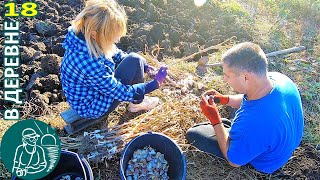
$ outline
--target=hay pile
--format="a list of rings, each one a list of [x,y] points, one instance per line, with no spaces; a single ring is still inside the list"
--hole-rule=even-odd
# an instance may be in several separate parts
[[[125,123],[122,123],[111,116],[119,116],[119,112],[123,106],[121,106],[113,113],[109,114],[109,120],[111,117],[110,127],[102,129],[98,131],[86,132],[84,134],[74,138],[70,137],[61,137],[63,148],[68,149],[77,150],[77,152],[87,157],[95,151],[101,142],[115,142],[117,148],[117,152],[121,152],[123,149],[125,144],[141,133],[150,131],[163,133],[177,142],[184,149],[184,147],[188,147],[185,137],[186,131],[195,124],[205,120],[199,107],[199,98],[194,92],[198,93],[204,90],[203,86],[199,85],[196,81],[197,78],[189,74],[184,74],[169,67],[169,76],[162,88],[152,93],[152,96],[156,96],[161,99],[161,103],[155,108],[147,112],[141,114],[131,119],[127,119]],[[111,154],[108,154],[105,148],[101,148],[95,158],[90,160],[92,162],[103,162],[107,159],[111,159],[115,153]],[[85,138],[87,133],[96,135],[91,137],[89,140]],[[154,64],[155,60],[153,60],[153,65],[158,68],[161,66],[161,63]],[[146,59],[150,62],[151,55],[146,55]]]

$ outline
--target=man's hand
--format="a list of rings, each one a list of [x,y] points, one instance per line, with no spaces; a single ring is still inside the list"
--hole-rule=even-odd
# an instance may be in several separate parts
[[[210,96],[212,95],[214,99],[214,102],[217,103],[224,104],[222,105],[228,104],[229,100],[229,96],[227,95],[223,95],[221,94],[217,91],[213,89],[213,90],[208,91],[204,94]]]
[[[213,101],[213,98],[209,98],[209,100],[207,100],[203,95],[202,97],[202,101],[200,102],[200,106],[203,114],[208,118],[212,125],[213,126],[217,125],[218,124],[222,123],[218,110],[216,106]]]

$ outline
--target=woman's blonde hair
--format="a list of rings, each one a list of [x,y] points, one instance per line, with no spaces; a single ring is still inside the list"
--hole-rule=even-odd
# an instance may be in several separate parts
[[[114,39],[116,36],[121,37],[125,35],[127,31],[126,25],[127,21],[127,17],[125,12],[123,8],[118,5],[114,0],[87,0],[85,7],[76,17],[74,21],[72,21],[72,25],[77,35],[80,31],[84,34],[85,38],[90,54],[95,56],[97,58],[103,54],[109,56],[112,52],[114,48]],[[92,36],[95,31],[96,35],[95,40]]]

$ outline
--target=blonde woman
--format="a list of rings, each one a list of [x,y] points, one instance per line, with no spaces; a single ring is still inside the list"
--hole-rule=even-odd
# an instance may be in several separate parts
[[[108,114],[118,106],[121,101],[129,101],[128,111],[135,112],[145,110],[149,110],[157,106],[160,98],[144,96],[158,88],[164,80],[167,74],[167,67],[161,67],[153,80],[144,84],[144,73],[155,69],[151,66],[147,65],[145,60],[139,55],[135,53],[126,54],[119,49],[115,45],[126,33],[126,24],[127,18],[123,9],[115,1],[109,0],[88,0],[83,10],[78,14],[70,27],[63,43],[65,54],[61,66],[61,82],[64,93],[70,106],[82,117],[90,119],[94,119],[99,118]]]

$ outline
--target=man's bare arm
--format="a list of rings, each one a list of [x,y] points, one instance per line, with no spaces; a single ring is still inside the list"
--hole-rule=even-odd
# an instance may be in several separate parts
[[[236,167],[240,167],[240,165],[237,165],[229,161],[228,157],[227,156],[227,152],[229,148],[229,134],[226,130],[223,125],[223,123],[221,123],[214,126],[214,129],[216,136],[220,149],[223,154],[225,158],[231,166]]]
[[[238,94],[236,95],[229,95],[229,101],[226,105],[239,109],[237,108],[240,108],[242,100],[244,95],[242,94]]]

